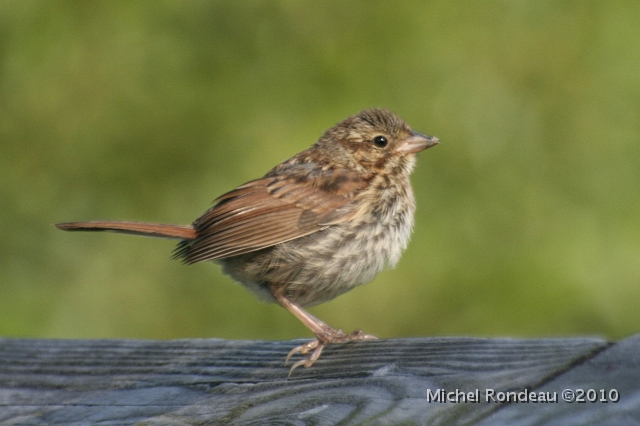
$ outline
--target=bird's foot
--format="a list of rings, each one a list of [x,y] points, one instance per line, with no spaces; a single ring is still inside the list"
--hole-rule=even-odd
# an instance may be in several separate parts
[[[377,336],[366,334],[360,330],[356,330],[348,334],[343,333],[342,331],[333,329],[327,326],[322,332],[316,335],[316,339],[307,343],[294,348],[288,354],[285,361],[286,366],[291,356],[297,353],[305,355],[311,352],[309,356],[293,364],[289,372],[289,377],[295,369],[300,366],[307,368],[311,367],[320,356],[324,347],[331,343],[342,343],[351,341],[370,340],[377,339]]]

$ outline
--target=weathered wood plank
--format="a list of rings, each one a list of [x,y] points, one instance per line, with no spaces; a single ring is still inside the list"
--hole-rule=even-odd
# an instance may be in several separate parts
[[[468,391],[491,389],[500,391],[539,387],[552,382],[555,377],[606,349],[609,344],[601,339],[553,339],[531,340],[451,338],[421,338],[380,340],[329,346],[312,369],[297,369],[289,380],[283,361],[287,352],[302,341],[283,342],[204,340],[146,341],[130,340],[44,340],[0,339],[0,424],[136,424],[263,424],[268,423],[319,424],[397,424],[401,422],[424,424],[468,423],[501,414],[493,403],[429,403],[427,390]]]
[[[511,404],[505,406],[479,424],[486,426],[493,425],[556,425],[560,426],[581,425],[640,425],[640,335],[616,344],[540,387],[538,391],[558,394],[558,404]],[[596,402],[590,402],[589,397],[585,395],[582,402],[567,402],[562,399],[562,392],[567,389],[574,391],[578,389],[585,391],[591,389],[596,391]],[[611,389],[618,391],[619,401],[615,402],[609,400]],[[605,390],[604,402],[601,399],[601,389]]]

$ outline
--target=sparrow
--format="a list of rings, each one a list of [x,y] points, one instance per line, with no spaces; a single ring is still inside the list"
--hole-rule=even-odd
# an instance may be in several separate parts
[[[377,338],[358,330],[348,334],[332,328],[303,309],[328,301],[372,279],[386,266],[394,268],[408,244],[414,223],[415,201],[409,177],[415,165],[417,153],[439,143],[437,138],[415,132],[396,114],[386,109],[365,109],[328,130],[309,148],[276,166],[261,178],[244,184],[214,200],[214,205],[190,225],[180,225],[111,221],[56,223],[57,228],[68,231],[108,231],[180,240],[173,255],[187,264],[209,261],[219,262],[224,273],[250,290],[260,299],[278,303],[301,321],[317,337],[308,343],[293,348],[286,357],[285,366],[293,355],[300,353],[304,357],[292,365],[289,375],[299,366],[311,367],[328,344]]]

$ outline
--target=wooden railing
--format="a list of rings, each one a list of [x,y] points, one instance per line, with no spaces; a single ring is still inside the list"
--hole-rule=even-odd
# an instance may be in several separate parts
[[[289,369],[283,363],[287,352],[302,341],[230,341],[213,339],[160,341],[130,340],[68,340],[0,339],[0,424],[56,425],[97,424],[191,425],[196,424],[429,424],[527,425],[532,424],[640,424],[640,339],[639,335],[617,343],[587,338],[524,340],[505,339],[441,338],[391,339],[328,346],[316,365],[308,369],[299,368],[288,378]],[[568,389],[579,399],[581,389],[583,402],[566,402]],[[541,403],[541,397],[553,400]]]

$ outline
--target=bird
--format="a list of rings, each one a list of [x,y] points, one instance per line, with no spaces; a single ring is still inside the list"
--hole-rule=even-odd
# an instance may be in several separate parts
[[[413,131],[397,114],[387,109],[372,108],[363,110],[331,127],[309,148],[277,165],[261,178],[250,181],[215,199],[212,206],[190,225],[176,225],[118,221],[58,222],[57,228],[67,231],[107,231],[180,240],[172,256],[188,264],[211,261],[221,264],[223,272],[265,301],[277,303],[293,314],[315,335],[315,339],[292,349],[284,360],[286,366],[293,355],[300,354],[303,358],[292,365],[288,376],[299,366],[312,367],[328,344],[377,339],[359,330],[347,333],[334,329],[304,309],[330,300],[360,285],[371,281],[384,267],[395,267],[408,244],[414,225],[415,200],[409,178],[416,162],[416,153],[439,144],[438,138]]]

